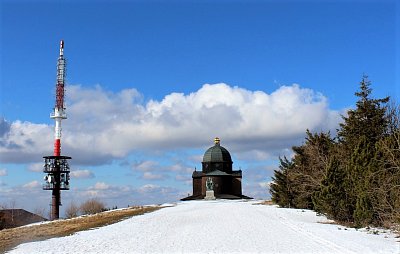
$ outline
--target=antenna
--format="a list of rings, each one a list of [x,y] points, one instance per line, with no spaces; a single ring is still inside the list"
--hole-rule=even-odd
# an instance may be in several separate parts
[[[45,182],[43,186],[43,190],[52,190],[51,216],[51,220],[59,219],[59,207],[61,204],[61,190],[69,190],[70,170],[67,159],[68,161],[72,157],[65,156],[61,156],[61,130],[62,132],[61,124],[63,119],[67,119],[67,116],[65,112],[64,101],[65,87],[64,89],[66,69],[66,61],[64,57],[64,41],[60,40],[60,47],[59,56],[57,62],[56,90],[54,111],[50,114],[50,118],[55,119],[54,139],[54,151],[52,156],[44,156],[44,167],[43,172],[47,174],[44,178]]]

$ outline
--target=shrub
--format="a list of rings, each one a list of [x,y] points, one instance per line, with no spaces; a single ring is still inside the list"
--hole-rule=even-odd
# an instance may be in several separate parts
[[[92,198],[81,204],[80,209],[80,210],[82,214],[93,214],[101,212],[106,210],[105,204],[97,199],[96,198]]]
[[[79,210],[80,210],[79,206],[75,204],[76,203],[72,201],[66,208],[65,213],[66,218],[73,218],[78,216],[79,214]]]

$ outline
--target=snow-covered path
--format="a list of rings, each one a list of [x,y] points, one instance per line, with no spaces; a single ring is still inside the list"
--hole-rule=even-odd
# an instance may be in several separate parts
[[[348,229],[337,225],[318,223],[327,221],[325,217],[317,216],[313,211],[278,208],[274,206],[254,205],[254,201],[191,201],[180,203],[176,206],[162,209],[152,213],[134,217],[115,224],[93,230],[81,232],[68,237],[56,238],[40,242],[22,244],[9,253],[102,253],[342,253],[400,253],[400,244],[394,236],[386,233],[370,234],[362,230]]]

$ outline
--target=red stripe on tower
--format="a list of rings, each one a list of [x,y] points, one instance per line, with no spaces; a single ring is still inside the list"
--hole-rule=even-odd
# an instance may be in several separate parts
[[[54,156],[60,156],[61,154],[61,140],[59,139],[55,139],[54,146]]]

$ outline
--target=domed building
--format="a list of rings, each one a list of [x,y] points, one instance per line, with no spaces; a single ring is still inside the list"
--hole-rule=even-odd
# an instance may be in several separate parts
[[[202,164],[202,171],[194,171],[192,175],[193,183],[193,195],[182,199],[182,200],[205,199],[207,188],[207,181],[211,181],[214,194],[216,198],[233,199],[249,198],[249,197],[242,195],[242,185],[241,187],[242,174],[241,170],[232,171],[233,160],[232,162],[231,156],[228,150],[220,145],[220,138],[214,138],[214,146],[210,147],[204,154]]]

